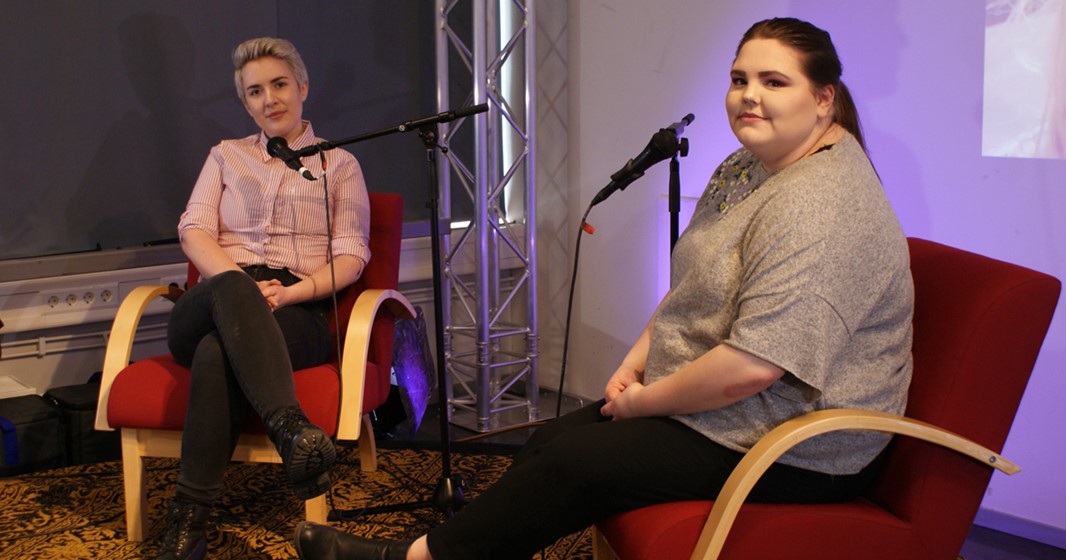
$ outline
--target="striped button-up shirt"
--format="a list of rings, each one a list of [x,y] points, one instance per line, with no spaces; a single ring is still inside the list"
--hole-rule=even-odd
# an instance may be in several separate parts
[[[225,253],[240,266],[260,265],[289,270],[301,278],[308,276],[328,263],[327,209],[324,185],[328,185],[329,222],[332,227],[332,252],[333,256],[350,255],[369,261],[368,237],[370,220],[368,196],[359,162],[349,153],[340,149],[326,151],[326,180],[309,181],[266,152],[266,136],[261,133],[241,139],[226,140],[212,148],[178,226],[179,237],[191,229],[203,230],[216,239]],[[304,132],[291,146],[295,151],[323,140],[316,138],[308,122]],[[303,158],[302,163],[318,178],[323,174],[319,155]]]

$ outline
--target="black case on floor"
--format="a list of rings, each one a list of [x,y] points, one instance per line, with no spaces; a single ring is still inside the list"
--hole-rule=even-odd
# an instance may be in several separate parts
[[[61,466],[64,460],[65,431],[62,424],[60,411],[42,397],[35,394],[4,399],[0,399],[0,429],[2,433],[3,445],[0,454],[0,476],[8,476]]]
[[[97,401],[100,388],[99,381],[54,388],[47,391],[44,396],[61,414],[65,432],[66,465],[74,465],[114,460],[120,459],[120,437],[118,431],[98,431],[94,429]]]

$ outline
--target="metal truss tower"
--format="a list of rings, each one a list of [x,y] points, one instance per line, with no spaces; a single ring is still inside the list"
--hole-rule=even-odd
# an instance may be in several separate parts
[[[442,216],[453,224],[442,243],[444,345],[448,384],[448,411],[451,422],[481,433],[538,419],[538,341],[536,300],[535,85],[535,0],[436,0],[436,28],[437,105],[440,112],[487,102],[489,112],[442,126],[439,140],[446,153],[440,167]],[[474,209],[467,227],[458,228],[451,209],[464,199],[452,193],[453,179],[461,185]]]

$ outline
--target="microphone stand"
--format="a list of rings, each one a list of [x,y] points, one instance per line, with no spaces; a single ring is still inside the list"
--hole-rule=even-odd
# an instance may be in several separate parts
[[[447,150],[437,144],[437,124],[487,111],[487,104],[482,104],[453,111],[448,111],[432,116],[405,122],[397,126],[332,142],[326,141],[303,149],[297,152],[302,157],[348,144],[362,141],[393,133],[418,130],[425,149],[426,159],[428,198],[426,206],[430,214],[432,267],[436,340],[436,357],[442,469],[442,475],[431,500],[354,510],[331,509],[327,519],[334,521],[351,519],[366,514],[414,510],[433,507],[450,517],[467,502],[463,494],[466,488],[465,480],[452,474],[450,437],[447,410],[446,368],[444,347],[443,305],[441,259],[438,170],[436,159],[436,149]]]
[[[685,127],[695,119],[694,115],[689,113],[680,121],[662,129],[655,134],[645,153],[655,147],[662,157],[655,159],[653,164],[667,157],[671,157],[668,191],[668,211],[670,215],[670,251],[671,255],[679,236],[680,192],[680,167],[678,158],[687,156],[689,147],[687,138],[681,137]],[[558,390],[559,398],[556,409],[556,417],[560,416],[563,390],[566,372],[571,314],[577,275],[578,258],[582,234],[588,226],[586,219],[594,206],[606,199],[616,190],[622,190],[629,184],[643,175],[643,170],[633,174],[634,160],[630,160],[623,169],[611,176],[612,181],[593,198],[581,220],[581,229],[578,230],[565,324],[565,332],[563,338],[562,362]],[[667,131],[672,132],[678,143],[667,152],[660,143],[655,140]]]
[[[681,192],[680,179],[680,172],[679,157],[686,157],[688,153],[688,142],[687,138],[680,138],[678,146],[678,151],[672,156],[670,164],[670,171],[668,193],[668,211],[670,215],[670,249],[671,255],[679,236],[680,192]]]

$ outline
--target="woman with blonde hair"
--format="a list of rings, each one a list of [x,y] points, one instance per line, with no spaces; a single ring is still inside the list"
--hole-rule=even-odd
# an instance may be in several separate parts
[[[176,361],[191,368],[190,391],[176,494],[171,506],[158,560],[196,560],[206,555],[206,522],[239,435],[251,411],[262,420],[283,461],[283,467],[296,496],[304,501],[329,490],[329,471],[337,456],[328,434],[308,421],[295,397],[293,371],[323,363],[329,358],[333,345],[327,318],[332,278],[338,290],[358,280],[368,259],[369,202],[359,163],[350,153],[334,149],[325,154],[326,164],[308,160],[306,167],[319,178],[329,168],[325,205],[320,189],[311,189],[305,179],[268,153],[266,146],[270,138],[283,138],[293,150],[319,143],[309,122],[302,119],[302,108],[309,91],[307,71],[297,49],[287,40],[265,37],[242,42],[233,53],[235,85],[243,106],[261,131],[242,139],[226,140],[212,148],[177,227],[183,250],[203,279],[180,298],[169,316],[168,344]]]

